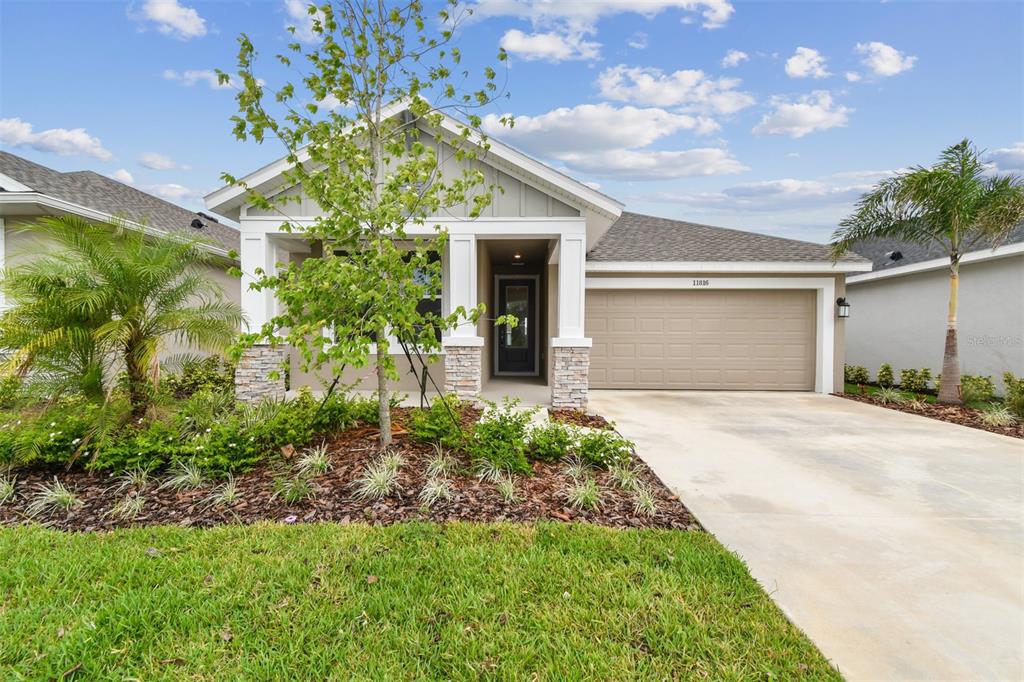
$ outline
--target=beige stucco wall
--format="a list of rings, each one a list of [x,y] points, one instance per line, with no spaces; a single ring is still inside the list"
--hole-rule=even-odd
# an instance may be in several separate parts
[[[4,267],[11,267],[28,262],[35,258],[56,252],[59,247],[55,242],[31,230],[34,218],[4,218]],[[204,274],[218,286],[226,300],[239,304],[241,300],[241,284],[239,279],[228,274],[227,270],[231,264],[228,260],[217,260],[219,262],[202,267]],[[164,359],[185,353],[190,354],[201,354],[195,350],[171,341],[160,354]]]
[[[930,367],[935,374],[941,371],[949,291],[949,271],[944,269],[847,285],[852,314],[847,323],[847,362],[866,366],[874,379],[880,363],[888,362],[896,369]],[[959,316],[959,348],[962,373],[992,376],[1001,393],[1002,389],[1001,374],[1008,370],[1024,376],[1024,254],[962,265],[960,271]]]

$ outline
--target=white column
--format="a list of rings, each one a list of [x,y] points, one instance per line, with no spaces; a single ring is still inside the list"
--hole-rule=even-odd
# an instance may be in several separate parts
[[[274,298],[271,290],[258,291],[250,289],[250,285],[258,279],[257,269],[261,269],[264,273],[272,273],[275,269],[276,250],[270,241],[270,237],[264,233],[242,233],[240,255],[242,273],[241,284],[241,298],[243,311],[247,319],[249,331],[258,331],[274,314]]]
[[[816,290],[817,315],[816,326],[816,339],[817,343],[815,368],[816,372],[816,392],[828,394],[834,391],[835,305],[835,286],[834,281],[831,280]]]
[[[554,341],[560,342],[564,345],[584,345],[583,343],[575,344],[565,342],[572,340],[584,341],[585,289],[585,271],[586,241],[585,234],[562,235],[559,246],[558,267],[558,337]]]
[[[442,304],[443,312],[447,314],[461,306],[467,311],[477,306],[477,248],[475,234],[456,234],[450,236],[447,245],[445,276]],[[482,346],[483,340],[477,333],[477,325],[466,320],[450,331],[444,342],[444,346],[461,345]]]

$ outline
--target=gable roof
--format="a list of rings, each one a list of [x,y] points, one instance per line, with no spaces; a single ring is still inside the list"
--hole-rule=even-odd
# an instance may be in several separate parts
[[[936,244],[923,245],[892,239],[877,239],[857,242],[853,247],[856,252],[863,255],[871,260],[874,266],[874,272],[894,269],[936,259],[947,257],[947,253]],[[1024,220],[1009,232],[1007,239],[1000,246],[1024,243]],[[983,253],[992,251],[991,247],[983,244],[980,248],[976,248],[974,252]],[[890,255],[898,251],[901,257],[894,261]]]
[[[572,202],[581,204],[613,218],[618,217],[624,204],[601,192],[489,136],[487,142],[489,147],[479,160],[492,165],[511,175],[523,177],[540,189],[554,192],[568,198]],[[293,165],[286,158],[282,158],[239,179],[239,184],[227,185],[203,197],[209,209],[223,215],[234,216],[246,201],[246,190],[239,185],[243,184],[262,192],[268,192],[281,182],[283,173]],[[455,137],[468,125],[446,113],[440,111],[442,119],[440,133]],[[400,115],[409,108],[404,102],[396,102],[384,108],[383,117],[388,118]],[[298,151],[299,162],[305,162],[310,156],[304,148]],[[484,134],[473,128],[469,128],[479,136]]]
[[[24,197],[27,201],[34,195],[44,195],[64,202],[135,222],[166,232],[205,236],[226,250],[237,250],[239,246],[239,233],[236,229],[218,222],[210,216],[194,212],[92,171],[60,172],[4,151],[0,151],[0,197]],[[191,227],[192,221],[198,219],[205,225],[201,230]]]
[[[801,263],[821,265],[831,265],[828,246],[821,244],[671,219],[662,218],[624,211],[619,218],[588,253],[588,261],[596,263],[609,262],[700,263]],[[837,264],[841,269],[868,270],[868,260],[852,253],[842,257]]]

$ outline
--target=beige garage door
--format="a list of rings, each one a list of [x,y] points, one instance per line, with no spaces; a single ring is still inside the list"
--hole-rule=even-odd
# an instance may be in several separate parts
[[[714,389],[741,390],[813,390],[815,357],[815,291],[797,290],[588,290],[586,297],[586,334],[593,339],[589,384],[594,388]]]

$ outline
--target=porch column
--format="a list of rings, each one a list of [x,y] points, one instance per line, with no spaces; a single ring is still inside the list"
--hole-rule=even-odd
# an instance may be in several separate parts
[[[480,396],[482,379],[482,354],[484,339],[477,334],[477,325],[471,321],[463,321],[455,328],[449,331],[442,341],[445,351],[445,393],[455,393],[460,399],[476,399]],[[478,304],[477,281],[477,248],[475,234],[452,234],[448,239],[442,300],[443,313],[448,314],[460,307],[468,311]]]
[[[558,336],[551,340],[553,366],[550,383],[552,407],[558,409],[586,409],[588,404],[589,354],[592,341],[585,337],[585,275],[586,241],[585,233],[562,235],[559,246],[558,291]]]
[[[278,252],[269,235],[262,233],[242,233],[240,255],[242,275],[241,282],[241,305],[246,318],[248,330],[252,332],[257,331],[275,315],[275,300],[270,290],[257,291],[249,288],[258,279],[257,268],[268,274],[275,271]],[[265,398],[279,399],[285,396],[285,385],[283,364],[287,355],[286,348],[260,344],[245,351],[239,361],[235,374],[236,399],[249,402]],[[276,372],[280,375],[275,379],[269,375]]]

